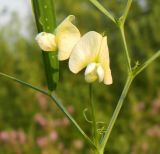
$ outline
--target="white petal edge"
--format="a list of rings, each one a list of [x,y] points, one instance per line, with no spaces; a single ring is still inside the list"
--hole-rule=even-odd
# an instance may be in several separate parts
[[[104,84],[109,85],[113,83],[113,81],[111,71],[109,67],[106,71],[105,69],[104,82]]]
[[[94,31],[90,31],[81,37],[81,38],[77,43],[73,49],[69,60],[69,66],[70,70],[74,73],[78,73],[80,71],[90,63],[94,62],[98,56],[99,51],[102,39],[102,35]]]
[[[80,33],[77,27],[71,23],[75,20],[75,17],[72,15],[71,15],[69,16],[57,27],[55,31],[57,44],[58,44],[58,59],[61,60],[65,60],[69,58],[72,50],[76,43],[79,41],[80,37]]]
[[[96,69],[96,65],[98,64],[94,63],[91,63],[89,64],[88,64],[87,68],[86,66],[85,75],[86,75],[92,72]]]
[[[98,66],[97,69],[97,74],[99,82],[102,82],[104,79],[104,71],[102,67],[100,66]]]
[[[109,51],[107,43],[107,37],[103,37],[103,38],[100,51],[98,60],[102,67],[103,67],[104,71],[104,84],[108,85],[112,84],[113,80],[112,81],[112,76],[110,68],[110,64]]]

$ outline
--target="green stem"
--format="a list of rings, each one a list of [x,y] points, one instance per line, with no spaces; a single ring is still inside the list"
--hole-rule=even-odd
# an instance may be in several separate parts
[[[91,110],[92,124],[92,130],[93,134],[94,142],[97,148],[98,146],[98,140],[97,129],[96,120],[95,113],[95,109],[93,101],[93,86],[91,83],[89,86],[89,94],[90,102],[89,100]]]
[[[43,31],[51,33],[54,33],[54,31],[56,27],[56,17],[55,12],[54,1],[52,0],[32,0],[32,4],[34,13],[37,26],[38,31],[39,33]],[[57,52],[48,52],[42,51],[43,63],[44,63],[46,79],[47,79],[48,88],[51,92],[52,91],[56,89],[59,78],[59,64],[57,56]]]
[[[127,60],[128,70],[130,73],[132,71],[131,62],[128,49],[125,35],[124,30],[124,26],[122,25],[120,25],[120,28],[119,26],[121,34],[124,46],[126,56]]]
[[[18,83],[30,88],[39,92],[43,93],[45,95],[49,96],[49,95],[48,91],[46,91],[42,89],[36,87],[30,84],[16,78],[8,75],[0,72],[0,75],[7,78],[12,80]]]
[[[105,134],[104,135],[101,139],[100,144],[101,144],[100,149],[102,152],[103,154],[103,151],[110,135],[117,118],[124,102],[124,100],[128,92],[130,86],[134,78],[140,73],[147,67],[155,60],[160,57],[160,50],[159,50],[150,58],[142,65],[134,71],[132,72],[134,73],[130,73],[128,77],[125,85],[120,98],[117,105],[110,122]]]
[[[133,0],[128,0],[126,7],[123,14],[121,18],[120,18],[123,25],[124,25],[125,22],[129,11]]]
[[[16,78],[0,72],[0,75],[12,80],[20,84],[22,84],[22,85],[37,91],[42,93],[47,96],[48,96],[55,102],[58,107],[68,118],[75,127],[76,129],[77,127],[77,129],[87,142],[88,143],[90,144],[93,149],[96,149],[96,147],[92,141],[90,139],[81,128],[76,122],[73,118],[65,108],[61,102],[56,98],[57,97],[53,95],[49,92],[42,89],[36,87],[30,84]]]
[[[123,14],[119,19],[117,23],[118,26],[120,30],[124,46],[126,56],[127,60],[128,70],[130,73],[132,71],[131,62],[128,49],[126,41],[126,39],[124,31],[124,26],[126,19],[128,15],[128,13],[130,9],[132,2],[132,0],[128,0]]]
[[[101,139],[101,145],[100,149],[104,150],[106,144],[110,135],[114,125],[121,109],[124,102],[124,98],[125,99],[128,92],[130,86],[132,82],[133,78],[132,74],[131,73],[128,77],[122,93],[119,100],[115,110],[112,117],[108,127],[104,135]]]
[[[112,14],[108,11],[96,0],[88,0],[96,7],[106,16],[113,22],[116,23],[116,20]]]
[[[136,71],[132,73],[134,73],[134,76],[136,76],[140,73],[147,67],[149,66],[147,65],[150,65],[153,61],[159,57],[160,57],[160,50],[158,51],[151,57],[145,62],[143,63],[145,64],[143,64],[135,70]]]
[[[96,147],[92,141],[90,139],[81,128],[70,114],[65,108],[61,102],[55,95],[51,95],[51,99],[55,102],[58,108],[65,114],[75,127],[80,133],[84,138],[91,146],[95,151]]]

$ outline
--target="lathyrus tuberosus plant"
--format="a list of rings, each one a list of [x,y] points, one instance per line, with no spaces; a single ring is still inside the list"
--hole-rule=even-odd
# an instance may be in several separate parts
[[[109,59],[109,52],[107,42],[107,37],[100,34],[94,31],[90,31],[82,36],[81,37],[78,29],[72,22],[75,16],[69,16],[58,26],[56,26],[56,20],[54,4],[53,0],[32,0],[33,8],[39,34],[37,35],[36,39],[42,50],[43,59],[45,67],[45,71],[47,80],[48,87],[48,91],[38,88],[28,83],[22,81],[18,79],[2,73],[0,75],[6,77],[26,86],[42,93],[50,97],[53,101],[58,107],[68,118],[85,140],[90,146],[94,153],[99,154],[103,154],[108,140],[112,130],[120,111],[131,84],[138,74],[142,72],[148,65],[160,56],[160,50],[158,51],[144,63],[139,65],[133,66],[131,64],[131,60],[128,49],[124,31],[125,23],[128,14],[133,0],[128,0],[122,16],[118,18],[116,18],[108,11],[96,0],[88,0],[96,7],[117,26],[120,31],[122,37],[122,41],[124,45],[124,51],[126,55],[126,63],[128,67],[128,74],[124,88],[118,102],[115,110],[108,126],[103,134],[99,135],[97,129],[96,113],[92,97],[92,82],[98,81],[108,85],[112,84],[112,78],[110,66],[110,58],[112,63],[113,59],[114,60],[111,56]],[[56,96],[56,86],[58,83],[58,74],[59,68],[58,61],[64,60],[69,59],[69,68],[73,73],[77,73],[85,68],[85,79],[88,84],[90,89],[89,93],[90,99],[90,106],[92,121],[92,137],[87,136],[86,134],[74,119],[69,113],[60,101]]]

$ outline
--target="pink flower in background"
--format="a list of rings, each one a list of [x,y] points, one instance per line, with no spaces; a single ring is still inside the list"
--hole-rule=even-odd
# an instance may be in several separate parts
[[[3,141],[8,141],[9,137],[9,134],[7,132],[3,131],[1,132],[0,133],[0,140]]]
[[[152,114],[154,115],[158,115],[156,114],[160,113],[160,96],[156,99],[155,99],[152,105]]]
[[[78,139],[73,141],[73,146],[74,144],[75,149],[80,150],[84,147],[84,143],[80,140]]]
[[[41,127],[45,127],[47,124],[47,122],[45,118],[39,113],[37,113],[34,118],[35,119],[35,123],[36,121]]]
[[[144,111],[145,107],[145,104],[147,103],[143,102],[139,102],[138,105],[138,110],[140,111]]]
[[[17,134],[18,133],[14,130],[12,130],[9,134],[11,140],[16,141],[18,137]]]
[[[58,133],[56,131],[52,131],[49,136],[51,141],[55,142],[58,138]]]
[[[152,137],[156,137],[160,138],[160,125],[156,125],[152,127],[147,130],[147,135]]]
[[[71,123],[69,121],[65,116],[62,120],[62,125],[66,127],[67,126]]]
[[[48,100],[46,96],[40,93],[37,93],[36,96],[36,98],[41,108],[42,109],[46,110],[48,106]]]
[[[20,131],[12,130],[13,131],[5,132],[6,131],[0,132],[0,140],[4,142],[4,141],[7,142],[14,144],[15,143],[24,144],[26,141],[26,137],[25,133],[21,130]]]
[[[18,139],[20,144],[24,144],[26,141],[26,134],[21,130],[17,132],[18,134]]]
[[[75,110],[73,106],[68,106],[67,109],[69,113],[74,113]]]
[[[37,140],[37,142],[38,146],[42,148],[48,145],[49,142],[48,137],[44,136],[46,137],[39,137]]]

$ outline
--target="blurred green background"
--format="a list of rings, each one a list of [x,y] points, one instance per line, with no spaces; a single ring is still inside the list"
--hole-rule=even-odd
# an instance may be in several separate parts
[[[41,94],[26,88],[3,77],[0,77],[0,154],[90,154],[88,146],[64,116],[50,100]],[[160,93],[160,58],[153,62],[143,73],[139,75],[132,85],[127,98],[112,133],[105,151],[106,154],[160,154]],[[31,7],[29,0],[17,0],[6,2],[7,4],[3,6],[4,0],[0,0],[1,5],[0,10],[0,71],[11,75],[40,87],[46,88],[46,84],[43,67],[41,53],[35,41],[36,29]],[[111,66],[114,83],[110,86],[106,86],[102,84],[94,83],[94,101],[97,113],[97,120],[106,122],[99,128],[106,127],[116,106],[117,101],[120,95],[127,75],[126,68],[125,58],[120,34],[116,27],[111,22],[86,0],[55,0],[57,12],[57,22],[62,21],[68,14],[74,14],[77,18],[76,24],[83,34],[88,31],[95,30],[101,33],[105,32],[108,38],[110,52]],[[126,35],[133,65],[138,61],[141,63],[157,51],[160,47],[160,0],[134,0],[126,25]],[[83,115],[83,110],[88,107],[88,86],[85,82],[83,72],[79,75],[75,75],[70,72],[67,66],[67,62],[61,62],[60,67],[60,80],[57,92],[59,96],[69,111],[75,118],[89,136],[90,134],[90,125],[85,119]],[[99,1],[116,16],[120,16],[124,9],[127,0],[101,0]],[[24,3],[22,6],[17,4]],[[23,12],[26,8],[27,13]]]

